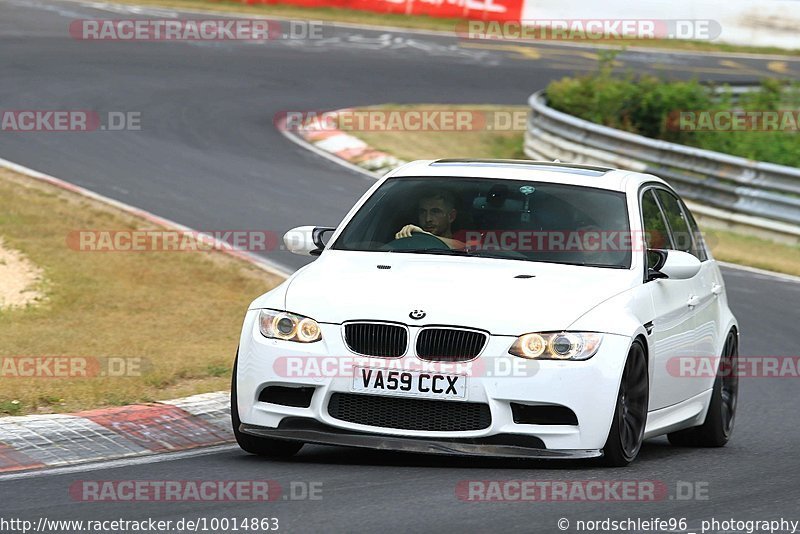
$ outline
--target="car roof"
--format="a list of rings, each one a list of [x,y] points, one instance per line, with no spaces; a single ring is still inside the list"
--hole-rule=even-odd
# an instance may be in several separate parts
[[[607,167],[547,161],[503,159],[440,159],[412,161],[387,174],[386,178],[415,177],[447,177],[458,178],[469,177],[535,181],[584,186],[619,191],[625,191],[632,187],[637,188],[641,183],[654,181],[664,183],[661,179],[652,175]]]

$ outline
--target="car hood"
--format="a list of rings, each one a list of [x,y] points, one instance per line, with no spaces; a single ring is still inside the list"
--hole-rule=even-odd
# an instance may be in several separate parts
[[[285,309],[323,322],[336,323],[353,320],[377,320],[399,322],[417,326],[432,325],[455,325],[484,329],[495,335],[519,335],[526,332],[564,329],[585,313],[603,301],[630,288],[635,278],[630,270],[585,267],[495,259],[452,257],[416,254],[327,251],[316,261],[295,274],[286,286]],[[410,319],[410,312],[421,309],[427,315],[419,320]]]

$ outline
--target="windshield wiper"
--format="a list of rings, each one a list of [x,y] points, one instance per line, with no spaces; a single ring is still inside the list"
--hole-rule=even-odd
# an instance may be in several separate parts
[[[511,256],[501,252],[493,252],[457,249],[420,248],[422,249],[394,250],[390,250],[390,252],[420,253],[442,255],[465,256],[501,259],[510,259],[528,261],[527,258]]]
[[[536,262],[563,265],[581,266],[592,267],[609,268],[620,269],[628,269],[628,267],[623,265],[615,264],[605,264],[586,262],[577,262],[579,261],[572,262],[560,261],[548,260],[534,259],[530,261]]]
[[[508,253],[510,252],[496,251],[498,252],[476,250],[476,251],[469,252],[469,255],[475,257],[480,257],[500,259],[518,260],[525,261],[531,261],[525,256],[514,255],[514,252]]]
[[[421,248],[417,249],[388,250],[384,252],[399,253],[426,254],[438,255],[478,257],[524,261],[536,263],[536,262],[567,265],[607,268],[620,269],[627,269],[627,266],[616,264],[603,264],[587,262],[570,262],[549,260],[545,260],[523,257],[518,257],[501,252],[497,252],[474,250],[429,248]]]
[[[409,249],[389,250],[386,252],[399,253],[409,253],[447,255],[462,256],[466,256],[471,254],[464,250],[451,249],[429,248],[421,248],[419,249]]]
[[[607,268],[622,269],[626,269],[629,268],[623,265],[615,264],[603,264],[595,263],[581,262],[577,262],[572,264],[575,265],[593,267]]]

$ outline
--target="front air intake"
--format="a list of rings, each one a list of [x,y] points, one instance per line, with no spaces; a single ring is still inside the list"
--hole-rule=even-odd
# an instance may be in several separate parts
[[[279,405],[304,408],[310,407],[315,387],[295,387],[271,385],[264,388],[260,393],[258,397],[258,401]]]
[[[410,430],[446,432],[455,432],[477,430],[488,428],[492,421],[489,406],[484,403],[475,403],[407,398],[341,393],[335,393],[331,396],[328,406],[328,413],[333,418],[352,423],[376,427]]]
[[[559,425],[578,426],[578,421],[576,414],[567,407],[558,405],[527,405],[512,402],[510,405],[514,423],[519,424],[548,425]]]

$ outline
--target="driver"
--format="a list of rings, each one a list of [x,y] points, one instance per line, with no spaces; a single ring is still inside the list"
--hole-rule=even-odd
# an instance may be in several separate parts
[[[395,236],[396,239],[411,237],[412,233],[420,233],[433,235],[453,249],[463,249],[466,244],[453,238],[452,225],[457,216],[455,196],[444,190],[436,190],[425,194],[418,201],[418,216],[419,226],[411,224],[405,226],[398,231]]]

